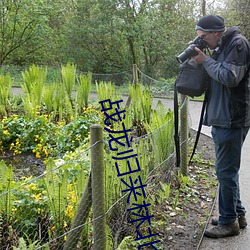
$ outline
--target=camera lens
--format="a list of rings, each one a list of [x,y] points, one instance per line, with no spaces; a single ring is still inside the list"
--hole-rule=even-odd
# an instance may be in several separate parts
[[[189,47],[184,50],[181,54],[177,56],[177,60],[179,63],[183,63],[185,61],[189,58],[194,56],[198,54],[195,50],[194,48],[197,46],[193,44],[192,43]]]
[[[205,49],[207,46],[207,44],[201,37],[197,36],[192,42],[181,54],[176,57],[178,62],[181,63],[182,63],[189,58],[199,54],[195,51],[195,47],[197,47],[201,50]]]

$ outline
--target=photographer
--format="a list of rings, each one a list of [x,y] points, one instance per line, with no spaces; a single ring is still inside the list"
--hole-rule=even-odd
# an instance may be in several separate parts
[[[246,211],[242,204],[240,199],[239,182],[239,174],[242,146],[249,129],[250,123],[250,81],[249,77],[250,49],[248,41],[241,34],[240,30],[235,26],[225,31],[224,19],[219,16],[209,15],[201,18],[198,22],[195,28],[198,36],[204,39],[208,46],[213,52],[211,57],[207,56],[200,49],[194,48],[199,55],[191,57],[199,64],[202,64],[210,77],[211,78],[208,89],[208,98],[205,117],[204,118],[204,125],[212,126],[212,135],[215,146],[216,158],[216,172],[219,183],[219,219],[212,219],[213,227],[204,231],[207,237],[217,238],[238,235],[241,228],[245,228],[247,224],[245,216]]]

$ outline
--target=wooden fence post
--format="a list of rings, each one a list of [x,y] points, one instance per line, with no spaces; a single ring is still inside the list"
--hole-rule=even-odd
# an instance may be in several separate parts
[[[133,64],[133,83],[135,87],[138,83],[138,72],[137,65],[135,64]],[[125,107],[126,109],[130,106],[131,102],[131,96],[129,93],[128,97]]]
[[[106,227],[105,204],[105,197],[104,174],[104,160],[103,137],[103,129],[101,125],[96,124],[91,126],[90,130],[91,142],[91,158],[92,192],[93,216],[94,243],[93,248],[95,250],[106,250]]]
[[[136,86],[138,83],[138,74],[137,65],[135,64],[133,64],[133,84]]]

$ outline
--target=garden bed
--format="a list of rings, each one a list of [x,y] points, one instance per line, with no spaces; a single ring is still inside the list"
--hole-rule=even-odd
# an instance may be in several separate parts
[[[171,183],[171,191],[168,197],[151,197],[156,202],[152,203],[155,218],[152,219],[152,230],[159,233],[159,238],[162,242],[157,249],[168,250],[179,250],[183,249],[190,250],[198,249],[211,209],[212,209],[217,189],[217,183],[213,164],[214,158],[214,151],[212,139],[204,135],[201,135],[197,150],[197,154],[194,158],[194,163],[189,166],[188,179],[178,179],[176,169],[173,171]],[[35,176],[43,173],[45,168],[42,159],[37,159],[34,154],[29,154],[26,153],[15,156],[5,157],[5,161],[12,164],[16,177],[27,176],[31,174]],[[129,231],[133,233],[134,229],[132,225],[128,223]],[[131,247],[134,246],[132,237],[131,236]],[[194,138],[194,132],[191,130],[191,137]],[[130,246],[129,242],[126,246]]]
[[[146,237],[136,242],[136,228],[144,235],[149,225],[159,241],[156,249],[181,249],[189,247],[193,250],[198,244],[216,193],[216,181],[213,165],[207,155],[213,151],[211,139],[201,136],[195,161],[189,168],[188,176],[182,176],[174,166],[173,114],[162,102],[158,102],[154,110],[152,110],[153,97],[149,90],[140,85],[129,87],[131,98],[131,105],[126,108],[126,115],[121,116],[124,110],[117,111],[114,104],[122,101],[116,93],[115,86],[110,83],[101,83],[96,85],[99,102],[89,106],[91,75],[79,76],[77,85],[75,85],[76,73],[74,65],[67,65],[62,71],[62,82],[49,86],[45,84],[45,71],[33,66],[24,74],[23,97],[13,96],[1,106],[0,150],[7,165],[2,162],[0,176],[2,180],[0,203],[0,245],[7,249],[25,244],[29,247],[48,246],[52,249],[60,249],[69,238],[68,234],[77,212],[82,193],[86,186],[91,166],[90,157],[89,137],[90,126],[97,123],[102,124],[108,133],[104,133],[105,149],[105,206],[108,210],[107,216],[108,250],[115,249],[124,250],[137,248],[139,244],[147,244]],[[130,206],[148,202],[152,204],[150,208],[151,215],[141,227],[140,219],[147,211],[146,207],[142,209],[135,208],[127,210],[128,201],[120,198],[126,191],[124,185],[133,179],[135,184],[139,175],[134,171],[124,177],[123,184],[115,172],[115,160],[121,160],[116,153],[130,152],[130,145],[113,140],[111,148],[110,134],[126,132],[124,127],[133,129],[129,136],[133,136],[133,150],[138,161],[132,161],[131,169],[137,169],[140,161],[140,176],[142,183],[147,183],[144,195],[129,200]],[[87,227],[81,239],[76,239],[79,249],[91,249],[93,244],[93,235],[92,214],[90,213]],[[7,74],[5,78],[6,91],[4,100],[9,98],[11,79]],[[119,161],[119,172],[127,173],[127,161]],[[32,81],[34,72],[41,85],[36,84]],[[71,94],[76,87],[76,95]],[[7,167],[10,162],[13,167]],[[133,213],[136,209],[138,214]]]
[[[37,159],[33,153],[23,153],[18,155],[14,155],[12,154],[14,153],[10,152],[9,153],[5,153],[5,155],[4,156],[0,156],[0,160],[4,160],[5,164],[7,165],[11,164],[13,168],[14,175],[16,180],[20,179],[21,177],[38,176],[44,173],[45,170],[44,159]]]

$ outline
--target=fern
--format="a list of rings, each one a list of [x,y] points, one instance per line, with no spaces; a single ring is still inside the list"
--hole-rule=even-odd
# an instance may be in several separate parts
[[[76,98],[78,109],[80,110],[85,107],[85,109],[88,105],[90,90],[91,90],[92,74],[89,72],[86,76],[84,75],[80,75],[79,80],[79,85],[77,89],[77,98]]]
[[[113,102],[118,100],[119,97],[116,92],[115,84],[114,84],[111,82],[104,82],[102,81],[99,83],[96,82],[96,85],[97,93],[99,101],[107,100],[109,99]],[[119,99],[120,101],[121,99],[121,98]]]
[[[46,86],[45,91],[44,89],[44,94],[43,99],[46,109],[47,113],[51,113],[53,110],[53,104],[54,96],[55,88],[55,84],[51,85],[53,86]]]
[[[51,159],[50,158],[46,165],[46,169],[47,173],[44,179],[44,181],[48,195],[49,200],[49,204],[53,218],[55,219],[57,224],[59,228],[62,227],[63,223],[64,211],[66,210],[67,200],[67,196],[68,178],[66,172],[61,173],[57,170],[55,170],[56,166],[53,160]]]
[[[13,246],[13,250],[34,250],[39,248],[40,244],[41,243],[37,240],[33,242],[32,241],[27,234],[24,234],[27,240],[27,243],[23,237],[20,237],[18,241],[18,245],[17,247]],[[42,250],[49,250],[49,247],[47,246],[43,246]]]
[[[135,241],[134,240],[132,236],[126,236],[119,245],[117,249],[118,250],[130,250],[131,248],[131,242]]]
[[[143,122],[151,123],[150,122],[151,115],[152,109],[152,101],[153,99],[151,93],[148,89],[144,89],[143,85],[142,84],[138,84],[136,85],[129,85],[129,90],[131,98],[132,104],[131,108],[133,112],[135,124],[139,124]]]
[[[76,66],[74,64],[68,63],[67,62],[66,66],[61,66],[61,72],[62,82],[64,89],[65,89],[68,96],[71,101],[72,99],[72,92],[74,88],[76,79]]]
[[[7,115],[8,105],[8,97],[9,97],[11,92],[12,80],[9,73],[5,75],[0,75],[0,109],[0,114]]]
[[[154,152],[155,158],[159,163],[162,162],[167,159],[168,156],[172,153],[174,145],[173,138],[172,138],[174,126],[173,119],[173,112],[169,111],[166,111],[166,110],[161,102],[158,102],[156,109],[152,112],[151,119],[151,123],[149,124],[145,124],[146,129],[150,132],[152,132],[151,136]]]
[[[13,171],[12,166],[10,165],[7,167],[3,160],[1,161],[0,162],[0,212],[6,216],[7,221],[9,221],[11,214],[12,209],[13,201],[14,198],[12,193],[11,192],[11,188],[12,190],[14,184]]]
[[[45,85],[47,73],[47,68],[43,69],[37,66],[33,65],[29,68],[30,69],[22,72],[24,82],[20,84],[24,92],[24,96],[23,100],[25,104],[25,113],[29,116],[33,117],[36,115],[36,111],[40,108],[42,100],[44,87]]]

